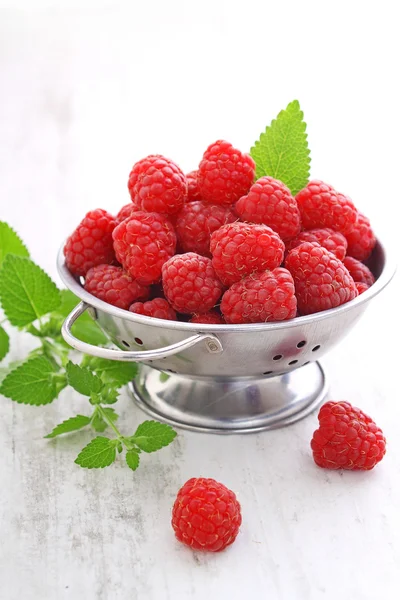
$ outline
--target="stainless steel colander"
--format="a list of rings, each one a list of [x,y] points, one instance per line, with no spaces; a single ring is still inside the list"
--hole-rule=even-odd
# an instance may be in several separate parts
[[[369,261],[369,266],[377,279],[374,285],[353,301],[331,310],[278,323],[235,325],[209,325],[161,320],[134,314],[105,303],[88,293],[66,268],[62,248],[58,257],[58,269],[63,282],[81,301],[65,320],[62,330],[63,337],[74,348],[88,354],[114,360],[142,362],[138,376],[131,386],[134,398],[141,408],[158,419],[189,429],[223,433],[257,431],[279,427],[295,422],[313,411],[325,397],[327,390],[325,374],[318,360],[345,336],[359,319],[369,303],[390,281],[395,271],[382,244],[378,242]],[[73,324],[86,309],[118,349],[97,347],[80,341],[70,332]]]

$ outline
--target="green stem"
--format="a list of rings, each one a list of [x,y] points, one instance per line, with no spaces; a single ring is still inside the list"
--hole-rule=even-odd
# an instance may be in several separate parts
[[[123,441],[124,439],[122,435],[111,419],[109,418],[101,405],[96,405],[96,409],[103,419],[107,424],[114,432],[119,440]]]

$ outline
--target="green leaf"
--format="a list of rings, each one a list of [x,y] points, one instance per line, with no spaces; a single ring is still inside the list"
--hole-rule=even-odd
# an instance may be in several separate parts
[[[25,257],[29,257],[29,253],[26,247],[15,231],[9,226],[6,222],[0,221],[0,265],[1,265],[6,255],[10,253],[11,254],[17,255]]]
[[[74,389],[85,396],[90,396],[92,392],[93,394],[99,393],[103,385],[101,379],[92,373],[89,369],[81,367],[69,361],[66,367],[68,382]]]
[[[170,377],[169,373],[161,372],[159,377],[159,381],[162,383],[166,382]]]
[[[57,397],[59,393],[67,384],[65,376],[58,374],[54,365],[45,356],[39,356],[28,360],[12,371],[4,378],[0,388],[0,393],[16,402],[26,404],[37,406],[50,403]]]
[[[60,303],[60,294],[55,284],[41,268],[28,258],[8,254],[4,260],[0,273],[0,297],[4,312],[12,325],[19,327],[27,325],[56,308]]]
[[[0,362],[6,356],[9,350],[9,337],[7,333],[4,329],[4,328],[0,326]]]
[[[43,437],[48,438],[53,438],[59,435],[79,430],[85,427],[90,424],[92,418],[85,416],[81,415],[77,415],[64,421],[55,427],[50,434]]]
[[[94,430],[98,432],[104,432],[108,425],[103,419],[101,415],[97,411],[92,420],[91,424]],[[102,409],[106,414],[112,422],[117,422],[119,415],[115,412],[113,408],[107,407],[103,407]]]
[[[129,439],[134,443],[142,450],[149,453],[156,451],[170,444],[177,435],[175,431],[169,425],[154,421],[145,421],[139,425],[134,435]]]
[[[84,468],[103,468],[110,465],[115,461],[116,455],[116,447],[114,441],[102,436],[98,436],[91,441],[79,454],[74,462]]]
[[[72,325],[72,332],[79,340],[96,345],[105,345],[109,340],[101,330],[94,320],[90,316],[87,311]],[[69,290],[61,290],[61,304],[57,310],[52,313],[52,317],[56,318],[58,330],[60,330],[62,323],[72,310],[81,300]]]
[[[104,383],[109,383],[117,387],[120,387],[127,384],[137,375],[138,369],[137,364],[128,362],[115,361],[94,357],[85,357],[83,364],[100,375]]]
[[[266,175],[276,178],[286,184],[294,195],[308,184],[310,169],[310,153],[307,141],[306,124],[303,120],[303,114],[298,101],[294,100],[287,106],[286,110],[282,110],[276,118],[255,143],[249,152],[256,163],[256,179]]]
[[[132,449],[126,452],[126,462],[129,467],[134,471],[138,468],[140,460],[139,454],[134,450]]]

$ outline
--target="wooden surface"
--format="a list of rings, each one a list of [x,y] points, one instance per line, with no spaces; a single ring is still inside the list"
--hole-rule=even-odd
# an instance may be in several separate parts
[[[397,379],[398,299],[400,293],[398,279],[375,301],[349,336],[322,361],[331,382],[330,398],[349,400],[373,416],[388,438],[388,455],[374,471],[366,473],[329,472],[318,469],[310,457],[309,442],[316,425],[316,414],[287,429],[247,436],[214,436],[180,431],[176,441],[158,454],[147,456],[135,474],[120,463],[101,471],[86,471],[72,463],[89,434],[77,434],[47,442],[42,437],[64,418],[86,410],[85,399],[69,390],[46,408],[25,407],[0,398],[1,543],[0,552],[0,597],[6,600],[155,600],[215,597],[234,600],[257,597],[273,600],[371,600],[378,597],[397,598],[400,585],[400,409]],[[262,58],[279,46],[280,37],[275,30],[267,40],[257,19],[244,18],[238,7],[227,16],[226,5],[190,12],[189,3],[159,4],[157,10],[123,11],[120,3],[99,2],[96,11],[75,6],[61,9],[4,11],[1,21],[0,217],[10,222],[27,242],[35,259],[56,278],[55,259],[58,246],[87,210],[99,206],[115,211],[127,201],[126,178],[132,162],[153,151],[173,156],[186,171],[194,168],[206,144],[222,136],[246,149],[269,120],[296,95],[301,100],[307,116],[313,157],[313,176],[324,178],[345,189],[386,235],[394,239],[397,211],[393,197],[393,178],[377,175],[396,172],[391,105],[395,106],[393,20],[368,9],[364,14],[366,31],[358,31],[356,40],[349,37],[358,15],[348,8],[346,24],[336,15],[320,15],[341,37],[341,52],[324,43],[322,52],[310,52],[325,37],[314,27],[316,39],[282,50],[269,71],[276,83],[249,97],[248,86],[236,83],[245,69],[253,84],[269,61]],[[179,487],[191,476],[215,477],[235,491],[242,505],[243,523],[237,542],[224,553],[213,555],[194,553],[176,542],[169,524],[172,503]],[[121,403],[123,430],[128,432],[145,417],[124,393]],[[329,90],[353,85],[354,45],[362,49],[357,84],[344,100]],[[11,359],[22,358],[32,340],[13,332]],[[253,31],[247,54],[237,41],[245,24]],[[368,44],[368,31],[379,31],[385,22],[385,33],[372,50]],[[319,73],[325,66],[330,74],[311,85],[305,74]],[[296,49],[298,63],[309,60],[301,78],[292,57]],[[299,24],[300,12],[287,29],[293,40]],[[273,13],[275,20],[286,19],[284,6]],[[229,47],[231,61],[216,60],[215,53],[225,57]],[[312,12],[300,17],[304,27]],[[369,118],[380,126],[365,127]]]

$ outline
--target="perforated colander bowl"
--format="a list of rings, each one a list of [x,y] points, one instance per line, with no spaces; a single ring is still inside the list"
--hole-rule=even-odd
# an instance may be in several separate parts
[[[390,281],[394,273],[394,266],[389,262],[383,243],[378,242],[369,261],[369,265],[377,281],[365,292],[350,302],[334,309],[277,323],[234,325],[210,325],[168,321],[142,316],[117,308],[102,301],[85,291],[81,284],[66,268],[62,248],[58,257],[58,271],[64,283],[81,301],[64,322],[62,333],[66,341],[74,348],[88,354],[114,360],[141,362],[139,374],[131,386],[134,398],[141,408],[158,419],[191,429],[222,433],[256,431],[283,426],[300,419],[316,408],[326,395],[327,387],[325,375],[318,361],[346,335],[360,318],[370,302]],[[72,324],[87,310],[118,349],[98,347],[82,342],[71,333]]]

